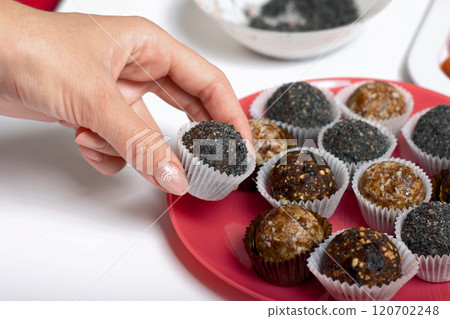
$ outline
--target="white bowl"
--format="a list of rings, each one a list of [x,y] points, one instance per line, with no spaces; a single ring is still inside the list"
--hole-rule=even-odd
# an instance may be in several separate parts
[[[374,3],[374,0],[354,0],[360,16],[364,12],[362,17],[354,23],[334,28],[317,31],[301,32],[284,32],[263,30],[248,27],[248,18],[245,13],[248,8],[255,9],[269,1],[267,0],[194,0],[195,3],[206,13],[219,23],[223,29],[239,42],[251,49],[261,54],[275,58],[292,59],[306,58],[319,55],[327,51],[336,49],[344,45],[358,36],[363,32],[366,22],[384,9],[392,0],[380,0]]]

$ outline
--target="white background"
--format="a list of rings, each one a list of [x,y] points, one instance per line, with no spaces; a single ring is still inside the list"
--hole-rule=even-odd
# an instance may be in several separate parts
[[[251,298],[226,284],[206,270],[186,249],[178,238],[167,214],[140,238],[142,233],[166,210],[165,194],[157,190],[128,168],[114,177],[105,177],[94,171],[77,152],[73,130],[54,124],[36,123],[0,117],[0,300],[73,300],[79,298],[86,300],[250,300]],[[128,15],[141,15],[157,23],[180,41],[200,53],[225,72],[239,97],[285,82],[297,80],[310,66],[313,60],[293,61],[272,60],[251,52],[233,40],[197,8],[191,0],[76,0],[84,10],[71,0],[66,0],[59,6],[58,11],[84,11],[99,14]],[[307,72],[302,79],[347,76],[370,77],[409,81],[404,65],[409,48],[430,1],[395,0],[388,8],[373,20],[364,36],[340,50],[327,55]],[[177,128],[188,120],[184,114],[171,108],[149,94],[145,99],[150,110],[160,125],[164,134],[174,136]]]

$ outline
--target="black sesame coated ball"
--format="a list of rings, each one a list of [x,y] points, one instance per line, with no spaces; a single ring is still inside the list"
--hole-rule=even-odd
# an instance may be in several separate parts
[[[325,131],[323,138],[323,145],[326,150],[345,162],[350,163],[357,163],[372,160],[380,157],[388,151],[389,147],[389,142],[387,137],[377,128],[361,120],[347,119],[337,123],[333,126]]]
[[[246,160],[247,158],[247,148],[239,132],[230,124],[211,121],[203,121],[198,124],[185,133],[182,138],[183,143],[188,150],[196,156],[200,158],[203,162],[214,168],[222,173],[235,176],[244,174],[247,168]]]
[[[411,251],[419,255],[430,256],[441,256],[446,254],[450,254],[450,204],[439,202],[430,202],[428,203],[423,203],[408,213],[403,223],[401,234],[402,241],[406,244]]]
[[[275,92],[269,99],[266,106],[267,111],[266,114],[269,119],[276,120],[304,128],[311,128],[324,126],[332,121],[331,105],[323,93],[317,88],[305,82],[297,82],[293,83],[288,83],[278,88]]]
[[[413,141],[421,150],[434,156],[450,159],[450,105],[438,105],[423,115],[418,121],[414,130],[413,137]]]

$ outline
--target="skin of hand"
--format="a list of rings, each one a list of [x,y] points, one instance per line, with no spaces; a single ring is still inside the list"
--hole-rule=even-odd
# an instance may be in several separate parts
[[[120,171],[126,164],[125,158],[145,178],[164,191],[180,195],[187,191],[188,183],[180,161],[165,143],[158,127],[142,100],[144,93],[152,92],[171,105],[187,112],[194,121],[213,120],[233,124],[251,146],[251,133],[247,120],[229,82],[221,71],[194,52],[177,41],[154,23],[139,17],[118,17],[96,16],[72,13],[52,13],[36,10],[9,0],[0,0],[0,39],[3,48],[0,52],[0,115],[50,122],[58,121],[64,125],[76,129],[75,142],[79,144],[79,151],[87,162],[100,172],[107,175]]]

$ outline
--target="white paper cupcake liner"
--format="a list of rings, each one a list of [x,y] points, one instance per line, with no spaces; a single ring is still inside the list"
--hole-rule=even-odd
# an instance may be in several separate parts
[[[406,106],[406,110],[404,114],[390,118],[390,119],[376,121],[374,120],[371,120],[387,128],[396,136],[398,135],[402,127],[411,114],[413,110],[414,106],[414,100],[411,94],[407,90],[402,87],[392,83],[385,81],[385,82],[390,84],[399,90],[402,94],[404,98]],[[345,118],[356,119],[367,119],[356,113],[347,107],[346,103],[348,99],[355,90],[362,85],[374,81],[360,81],[352,84],[340,90],[336,95],[336,102]]]
[[[315,141],[322,127],[308,128],[304,128],[283,122],[271,119],[276,125],[286,130],[293,135],[293,136],[297,141],[297,146],[303,146],[306,140],[311,139]],[[267,118],[265,111],[267,103],[270,98],[281,85],[265,90],[258,95],[252,103],[250,107],[250,114],[254,119]],[[334,94],[330,91],[324,88],[310,84],[319,89],[325,96],[331,105],[332,118],[332,122],[339,120],[341,115],[341,111],[336,102]]]
[[[345,230],[342,230],[333,234],[316,248],[307,261],[307,266],[315,277],[318,279],[325,288],[336,300],[359,301],[386,301],[391,299],[398,291],[405,284],[417,273],[418,267],[418,262],[411,252],[404,243],[388,235],[396,246],[401,256],[401,262],[402,276],[394,281],[380,286],[374,286],[370,288],[366,286],[360,286],[356,284],[349,285],[348,283],[342,283],[327,276],[322,273],[322,269],[323,259],[326,258],[326,249],[333,238]]]
[[[188,150],[184,145],[182,141],[183,134],[199,123],[186,123],[178,130],[178,155],[186,172],[187,179],[189,183],[189,187],[188,192],[192,195],[201,199],[211,201],[215,201],[223,199],[229,194],[243,181],[252,173],[255,168],[255,161],[250,151],[248,151],[247,158],[247,168],[244,174],[238,176],[228,175],[217,170],[202,161]]]
[[[427,112],[433,108],[429,108],[413,115],[408,121],[402,129],[402,133],[406,141],[411,149],[417,157],[420,165],[432,176],[442,170],[450,168],[450,158],[441,158],[437,156],[434,156],[419,149],[419,147],[412,141],[414,131],[418,120],[423,115]]]
[[[450,281],[450,256],[449,254],[441,256],[428,256],[420,255],[413,253],[414,257],[418,260],[419,268],[417,276],[423,280],[430,282],[445,282]],[[395,235],[398,240],[403,242],[401,237],[401,233],[404,221],[410,210],[399,215],[396,220],[395,225]]]
[[[425,188],[425,195],[424,202],[428,202],[430,200],[432,192],[432,187],[430,179],[422,169],[413,163],[399,158],[389,158],[391,159],[377,160],[369,162],[359,168],[355,173],[352,182],[352,187],[357,199],[363,218],[370,227],[379,231],[393,235],[394,233],[395,220],[401,213],[412,210],[417,205],[402,209],[389,209],[385,207],[378,206],[362,196],[358,188],[359,182],[363,174],[372,164],[385,161],[392,161],[403,164],[411,168],[421,179]]]
[[[274,207],[279,207],[288,204],[296,204],[318,213],[323,217],[328,218],[332,216],[336,209],[345,191],[350,180],[348,171],[344,163],[332,155],[319,150],[315,148],[295,148],[278,154],[271,159],[263,166],[259,169],[257,177],[257,189],[266,200]],[[283,156],[289,152],[297,151],[302,150],[310,151],[323,157],[328,164],[335,178],[337,185],[337,191],[329,197],[320,200],[318,199],[311,201],[295,201],[281,200],[277,201],[272,195],[270,180],[270,173],[274,164]]]
[[[385,127],[377,123],[363,119],[359,119],[379,129],[381,133],[387,137],[388,139],[389,146],[386,152],[381,156],[376,159],[386,159],[390,157],[394,151],[397,146],[397,139],[394,134]],[[326,131],[330,128],[334,126],[337,122],[333,122],[324,127],[320,132],[318,136],[318,148],[330,154],[325,148],[323,144],[323,138]],[[343,161],[349,171],[351,180],[356,170],[363,165],[370,161],[365,161],[357,163],[349,163]],[[351,183],[348,188],[350,191],[351,187]]]

